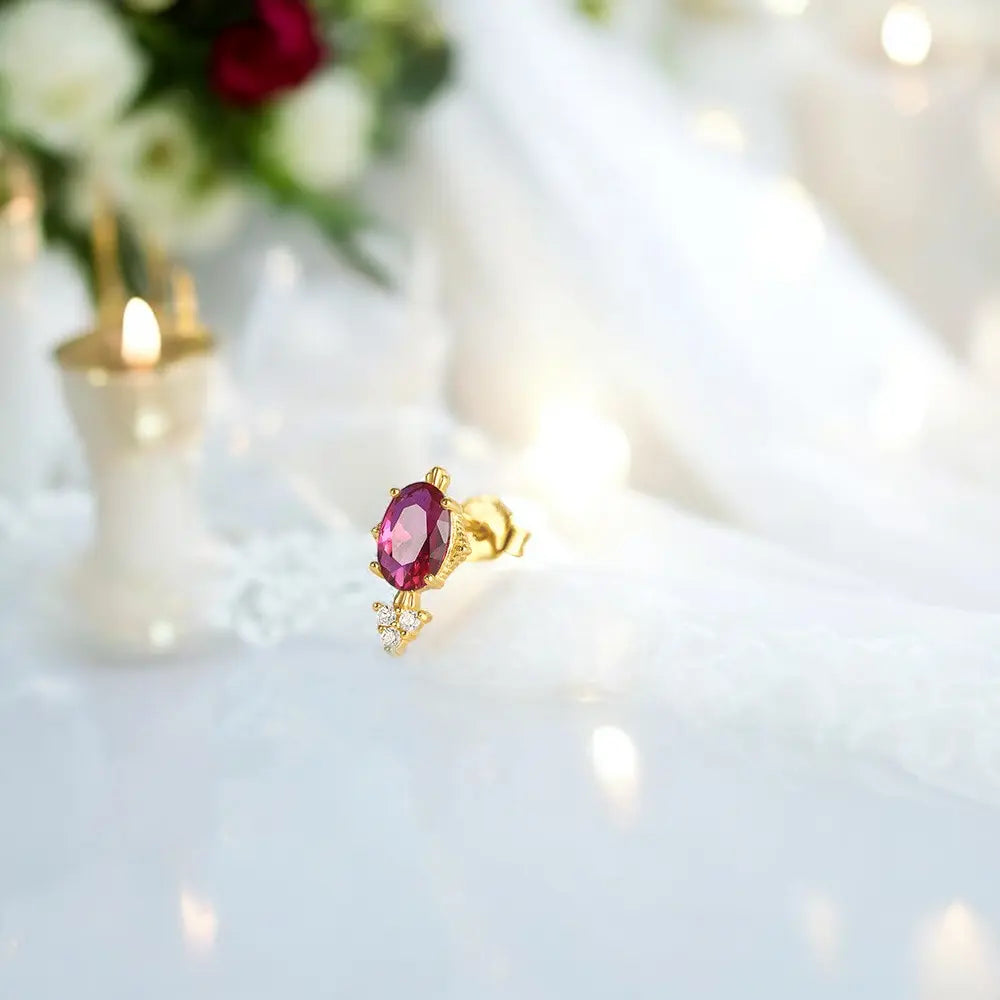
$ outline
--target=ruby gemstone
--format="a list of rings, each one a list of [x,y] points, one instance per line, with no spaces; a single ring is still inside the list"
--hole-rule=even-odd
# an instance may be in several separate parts
[[[406,486],[391,500],[380,525],[377,546],[378,564],[386,581],[398,590],[411,591],[423,588],[427,577],[439,572],[446,557],[451,535],[451,513],[443,507],[444,496],[438,488],[426,482],[418,482]]]

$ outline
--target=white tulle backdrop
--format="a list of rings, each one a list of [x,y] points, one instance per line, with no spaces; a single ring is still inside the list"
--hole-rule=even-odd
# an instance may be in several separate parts
[[[690,111],[648,50],[658,17],[599,31],[558,0],[446,1],[442,8],[463,52],[457,86],[420,127],[412,158],[372,180],[369,196],[398,229],[378,244],[397,280],[389,290],[362,282],[300,221],[261,211],[227,252],[195,262],[206,315],[220,334],[223,377],[205,447],[204,505],[228,558],[204,613],[212,641],[147,660],[83,640],[58,584],[90,534],[91,503],[78,461],[32,500],[0,502],[0,784],[8,799],[0,853],[0,996],[62,996],[92,988],[113,1000],[297,996],[488,998],[745,995],[748,982],[776,996],[915,995],[950,1000],[998,995],[996,808],[1000,793],[1000,419],[992,396],[864,263],[820,204],[792,178],[707,149],[692,137]],[[381,652],[371,605],[390,592],[366,570],[387,493],[435,464],[451,470],[455,496],[498,492],[533,535],[525,559],[468,567],[424,603],[435,617],[400,661]]]

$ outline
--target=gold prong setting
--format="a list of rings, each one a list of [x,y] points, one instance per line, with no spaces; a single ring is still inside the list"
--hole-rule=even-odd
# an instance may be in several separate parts
[[[450,475],[443,467],[435,466],[425,475],[425,481],[439,489],[442,493],[446,493],[451,481]]]

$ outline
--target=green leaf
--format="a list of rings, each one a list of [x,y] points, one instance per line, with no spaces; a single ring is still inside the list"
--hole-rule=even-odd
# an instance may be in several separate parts
[[[307,189],[297,184],[262,154],[258,154],[256,165],[258,176],[277,204],[303,213],[314,221],[350,264],[373,281],[383,287],[391,287],[392,281],[385,268],[366,251],[360,239],[361,235],[375,226],[375,218],[357,199],[346,195],[332,195]]]
[[[442,37],[420,46],[416,39],[411,39],[410,44],[401,46],[400,60],[394,91],[400,100],[412,105],[424,104],[450,78],[453,67],[453,51]]]

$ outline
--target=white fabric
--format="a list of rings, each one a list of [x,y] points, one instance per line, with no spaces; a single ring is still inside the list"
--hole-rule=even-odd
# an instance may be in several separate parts
[[[421,221],[441,249],[445,299],[456,330],[453,394],[461,413],[511,443],[529,440],[538,414],[550,400],[582,396],[626,422],[633,434],[637,477],[804,555],[804,560],[735,532],[713,529],[661,505],[606,499],[592,530],[607,547],[603,560],[577,550],[568,565],[527,563],[462,618],[454,593],[410,655],[447,679],[510,693],[629,689],[653,696],[698,724],[724,721],[893,762],[926,780],[988,798],[996,797],[995,680],[1000,664],[1000,547],[996,407],[947,353],[877,282],[799,188],[709,156],[689,143],[665,81],[617,42],[572,20],[561,5],[514,1],[500,5],[447,5],[465,52],[463,86],[429,123],[411,183]]]
[[[860,581],[717,527],[702,524],[649,498],[625,496],[604,506],[604,514],[618,529],[597,554],[582,552],[539,522],[528,561],[462,568],[462,580],[423,602],[434,618],[397,668],[447,686],[468,687],[501,699],[588,700],[630,696],[698,727],[736,729],[768,738],[796,751],[890,765],[927,783],[991,802],[1000,798],[1000,743],[994,723],[1000,708],[995,659],[1000,640],[998,616],[938,608],[917,609]],[[238,543],[210,614],[214,624],[254,645],[270,645],[304,635],[321,635],[331,646],[365,659],[379,646],[370,602],[388,595],[365,571],[371,540],[344,527],[327,534],[307,512],[271,498],[271,518],[283,511],[284,530]],[[65,494],[37,505],[3,553],[3,601],[12,614],[5,626],[9,644],[19,646],[40,629],[76,645],[82,637],[59,592],[60,570],[87,539],[88,506],[81,497]],[[217,524],[224,536],[239,538],[238,523],[223,515]]]
[[[459,355],[458,397],[468,411],[500,433],[521,433],[546,396],[561,392],[560,380],[598,388],[651,440],[636,456],[642,481],[656,479],[656,466],[680,454],[698,482],[740,523],[922,600],[991,609],[1000,604],[1000,435],[997,411],[938,343],[877,283],[803,194],[786,181],[757,177],[741,165],[715,159],[688,139],[664,79],[612,39],[573,20],[562,4],[517,1],[501,4],[450,4],[448,9],[465,50],[466,88],[432,123],[415,187],[423,192],[424,222],[441,235],[448,265],[443,269],[466,336]],[[511,398],[523,406],[521,416],[512,416]]]

